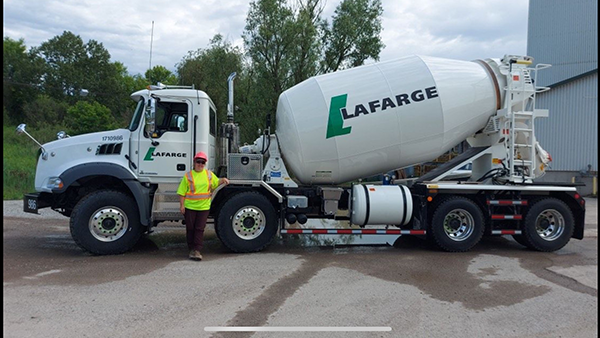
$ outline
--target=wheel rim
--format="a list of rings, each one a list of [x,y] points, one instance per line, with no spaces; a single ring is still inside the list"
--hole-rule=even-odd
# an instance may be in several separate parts
[[[470,237],[474,230],[475,226],[475,222],[473,217],[470,213],[463,209],[454,209],[448,213],[444,219],[443,227],[446,235],[451,239],[455,241],[463,241]]]
[[[535,223],[537,234],[543,239],[547,241],[553,241],[559,238],[563,234],[565,227],[565,222],[563,217],[561,213],[554,209],[548,209],[541,212],[536,219]]]
[[[265,228],[266,222],[266,218],[263,212],[259,208],[252,206],[245,206],[236,212],[232,220],[232,224],[235,234],[240,238],[244,240],[251,240],[256,238],[261,235]]]
[[[129,225],[128,219],[124,211],[119,208],[113,206],[109,206],[98,209],[94,212],[90,218],[89,223],[89,230],[93,237],[102,242],[112,242],[121,238],[127,232]]]

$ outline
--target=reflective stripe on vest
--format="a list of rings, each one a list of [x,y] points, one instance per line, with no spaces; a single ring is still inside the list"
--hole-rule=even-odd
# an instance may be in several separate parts
[[[195,185],[192,173],[191,171],[186,174],[186,177],[188,181],[189,191],[185,196],[186,199],[201,200],[206,199],[210,199],[212,196],[212,172],[207,169],[208,181],[208,193],[196,193],[195,189]]]

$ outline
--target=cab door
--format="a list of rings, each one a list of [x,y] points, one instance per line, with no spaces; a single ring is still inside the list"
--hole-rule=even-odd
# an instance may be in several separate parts
[[[146,177],[152,182],[171,182],[176,184],[186,172],[190,170],[193,156],[192,151],[192,128],[193,104],[188,100],[172,100],[162,99],[156,103],[155,132],[151,135],[142,130],[139,143],[138,154],[139,173],[140,177]]]

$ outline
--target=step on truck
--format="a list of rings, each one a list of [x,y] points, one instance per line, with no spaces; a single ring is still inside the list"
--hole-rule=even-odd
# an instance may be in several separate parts
[[[281,93],[277,106],[275,132],[271,133],[270,121],[253,144],[240,146],[238,125],[234,121],[233,73],[229,78],[229,100],[226,122],[218,126],[215,104],[205,92],[190,87],[155,85],[130,95],[138,104],[127,128],[70,137],[61,131],[57,140],[42,145],[35,176],[35,192],[24,195],[24,211],[35,213],[47,206],[70,218],[70,232],[77,245],[94,254],[119,254],[132,248],[144,233],[148,233],[162,221],[182,220],[175,191],[182,176],[192,168],[193,154],[201,150],[209,155],[208,167],[219,176],[228,176],[230,184],[213,191],[211,212],[217,236],[233,252],[255,252],[266,248],[276,235],[301,234],[377,235],[382,234],[425,236],[443,250],[457,252],[470,250],[485,235],[512,235],[517,242],[533,250],[554,251],[566,245],[571,238],[583,239],[585,202],[572,184],[548,184],[534,181],[545,173],[552,159],[535,138],[535,119],[549,117],[549,110],[536,108],[536,94],[550,88],[535,87],[537,72],[550,65],[533,65],[531,56],[506,55],[500,59],[464,61],[421,56],[410,56],[313,77]],[[466,139],[470,147],[458,157],[407,184],[362,184],[362,178],[433,160]],[[301,225],[314,218],[345,221],[346,228],[312,229]],[[471,163],[472,171],[469,180],[450,181],[452,171]],[[27,134],[23,124],[16,131]]]

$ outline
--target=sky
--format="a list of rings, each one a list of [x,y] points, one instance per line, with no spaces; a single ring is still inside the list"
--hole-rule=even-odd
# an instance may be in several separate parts
[[[23,40],[28,47],[35,47],[67,30],[79,36],[85,41],[95,40],[103,44],[111,55],[111,61],[118,61],[124,64],[131,75],[142,74],[151,66],[161,65],[174,72],[179,61],[191,51],[208,47],[209,40],[216,34],[220,33],[234,45],[243,47],[242,35],[246,21],[250,0],[178,0],[164,1],[142,0],[3,0],[3,36]],[[527,30],[528,0],[382,0],[383,11],[381,36],[385,46],[380,55],[380,62],[415,54],[463,60],[490,58],[500,58],[506,54],[525,55],[527,48]],[[324,9],[322,17],[330,20],[340,0],[324,0]]]

